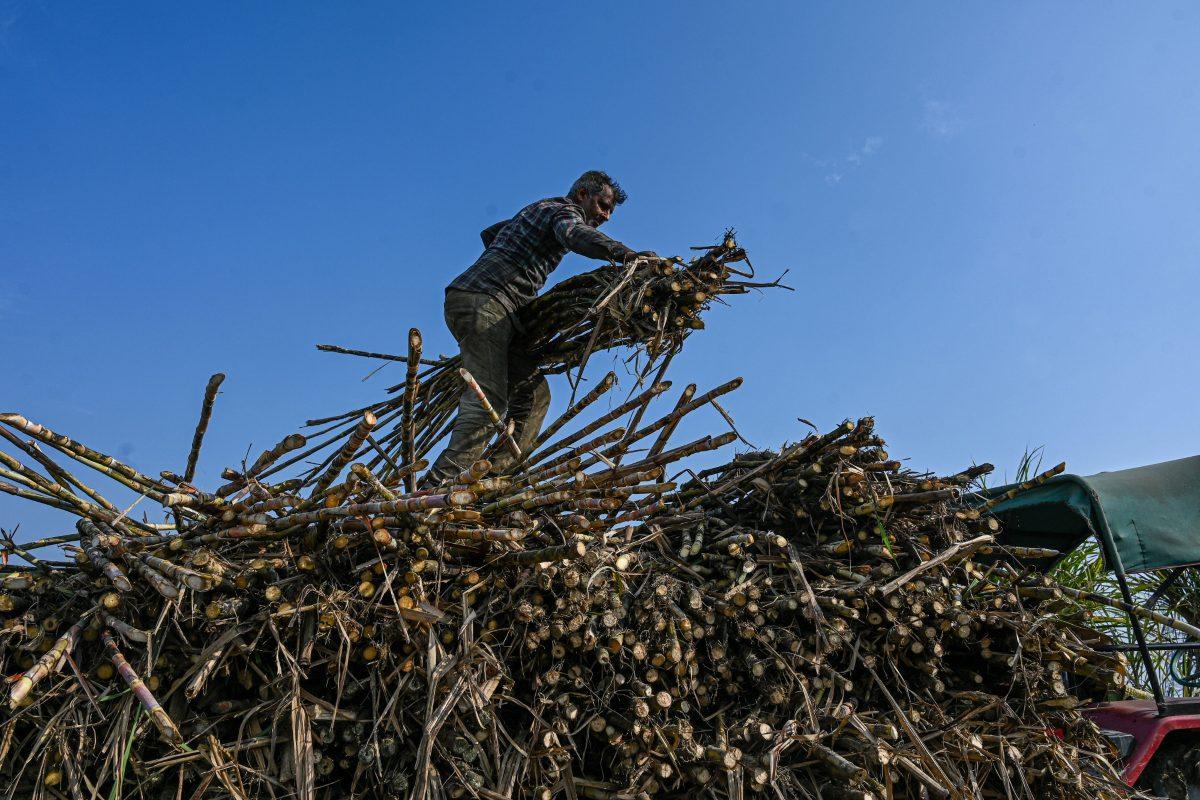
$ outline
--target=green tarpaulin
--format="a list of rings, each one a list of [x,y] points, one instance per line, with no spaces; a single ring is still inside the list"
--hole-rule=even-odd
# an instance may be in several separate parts
[[[1012,545],[1048,547],[1067,553],[1091,535],[1109,539],[1126,572],[1138,572],[1200,563],[1200,455],[1143,467],[1088,476],[1062,475],[996,506],[994,510],[1004,526],[1001,540]],[[1010,487],[1002,487],[988,494],[995,495]]]

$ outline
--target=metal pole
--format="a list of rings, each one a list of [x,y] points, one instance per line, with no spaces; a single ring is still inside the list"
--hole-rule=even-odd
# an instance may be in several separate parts
[[[1165,594],[1170,588],[1183,574],[1185,567],[1179,567],[1171,571],[1167,577],[1163,579],[1159,586],[1154,590],[1146,605],[1146,609],[1151,610]]]
[[[1164,696],[1145,639],[1141,625],[1136,615],[1128,614],[1130,622],[1149,680],[1159,715],[1164,717],[1167,712]],[[1114,570],[1124,601],[1130,606],[1134,605],[1133,599],[1128,587],[1122,561],[1108,536],[1102,533],[1099,537],[1106,556]]]
[[[1200,650],[1200,642],[1166,642],[1162,643],[1147,643],[1147,649],[1151,652],[1185,650]],[[1100,645],[1093,648],[1098,652],[1141,652],[1137,644],[1115,644],[1113,645]]]

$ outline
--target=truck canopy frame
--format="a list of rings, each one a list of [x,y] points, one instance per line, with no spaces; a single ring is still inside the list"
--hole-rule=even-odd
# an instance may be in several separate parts
[[[1049,548],[1068,554],[1090,536],[1098,537],[1109,569],[1125,574],[1200,565],[1200,455],[1137,468],[1101,473],[1085,477],[1065,473],[999,504],[992,510],[1003,524],[1002,542],[1012,545]],[[985,493],[989,495],[1001,494],[1008,486]]]
[[[1125,577],[1128,573],[1171,569],[1147,605],[1152,607],[1185,567],[1200,564],[1200,455],[1122,471],[1104,472],[1092,476],[1060,475],[998,504],[992,510],[1004,526],[1000,541],[1010,545],[1050,548],[1066,555],[1090,536],[1097,536],[1107,567],[1114,573],[1126,605],[1135,605]],[[1191,704],[1167,704],[1138,616],[1128,616],[1138,651],[1145,666],[1159,716],[1195,712]],[[1002,487],[986,494],[1000,495],[1009,487]]]

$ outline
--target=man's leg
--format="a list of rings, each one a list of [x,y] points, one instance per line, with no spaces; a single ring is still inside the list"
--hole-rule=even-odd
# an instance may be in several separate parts
[[[506,410],[508,396],[509,350],[513,332],[512,322],[506,309],[492,297],[476,293],[449,291],[446,296],[445,315],[447,324],[459,344],[464,367],[477,381],[495,410],[503,416]],[[492,434],[490,417],[469,387],[464,387],[449,443],[430,469],[422,484],[428,486],[454,475],[478,459]]]
[[[539,373],[537,361],[525,350],[525,343],[521,334],[516,332],[512,339],[508,354],[508,384],[510,388],[509,416],[514,422],[514,437],[523,454],[527,453],[540,432],[550,406],[550,390],[546,378]]]

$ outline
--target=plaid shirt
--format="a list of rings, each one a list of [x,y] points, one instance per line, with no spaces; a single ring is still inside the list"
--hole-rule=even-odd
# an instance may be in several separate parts
[[[511,219],[492,226],[481,233],[486,250],[474,264],[451,282],[447,289],[487,294],[496,298],[510,311],[515,311],[535,298],[550,273],[557,267],[568,250],[593,258],[621,262],[634,251],[601,233],[585,221],[583,209],[570,198],[558,197],[540,200],[527,206]]]

